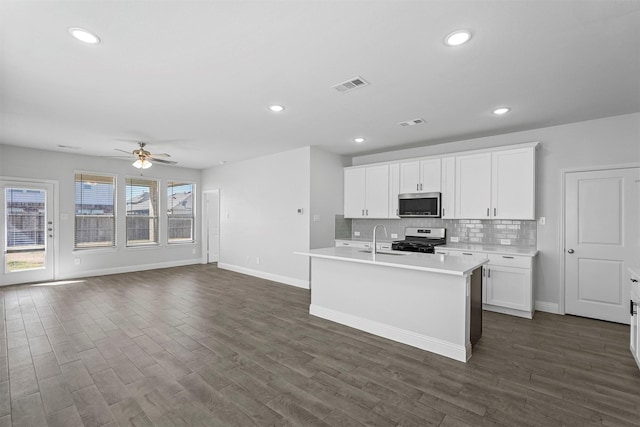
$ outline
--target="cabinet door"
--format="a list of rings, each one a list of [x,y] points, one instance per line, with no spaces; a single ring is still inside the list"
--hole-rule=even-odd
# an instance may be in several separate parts
[[[414,193],[419,192],[420,178],[420,161],[412,161],[410,162],[406,162],[400,163],[400,193]]]
[[[527,269],[489,265],[487,267],[486,296],[486,303],[497,306],[530,312],[532,308],[531,270]]]
[[[363,168],[344,169],[344,214],[345,218],[360,218],[364,217],[365,201],[365,191],[366,169]]]
[[[441,182],[442,186],[441,192],[442,192],[441,198],[442,218],[449,218],[447,219],[455,218],[455,157],[444,157],[442,160]]]
[[[489,218],[491,195],[491,153],[483,153],[479,154],[464,155],[456,157],[455,173],[456,177],[455,182],[455,206],[457,218],[485,219]]]
[[[492,206],[491,215],[493,218],[535,220],[535,148],[523,148],[494,152],[492,156]]]
[[[439,158],[423,160],[420,162],[421,176],[419,190],[421,192],[441,192],[441,159]]]
[[[391,164],[389,167],[389,208],[388,217],[395,219],[399,218],[398,213],[398,195],[400,192],[400,164]]]
[[[389,165],[379,165],[366,168],[365,201],[365,216],[368,218],[389,218]]]

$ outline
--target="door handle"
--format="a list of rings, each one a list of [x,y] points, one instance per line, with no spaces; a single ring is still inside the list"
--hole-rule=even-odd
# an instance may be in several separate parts
[[[574,250],[573,249],[569,249],[567,252],[570,254],[573,254],[574,252]]]

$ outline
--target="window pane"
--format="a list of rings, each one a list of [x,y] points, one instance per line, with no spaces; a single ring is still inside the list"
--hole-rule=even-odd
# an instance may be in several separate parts
[[[42,190],[15,188],[6,188],[5,196],[6,204],[5,208],[6,216],[6,255],[5,259],[7,271],[12,272],[32,269],[43,268],[45,263],[45,206],[46,192]]]
[[[190,183],[169,181],[167,185],[167,204],[168,226],[168,243],[190,242],[194,242],[194,209],[193,202],[194,184]]]
[[[75,248],[115,247],[115,177],[80,173],[75,175]]]
[[[126,222],[127,240],[127,245],[132,245],[153,243],[157,243],[158,239],[157,217],[158,201],[158,181],[140,178],[127,178],[126,183],[126,202],[127,218]]]

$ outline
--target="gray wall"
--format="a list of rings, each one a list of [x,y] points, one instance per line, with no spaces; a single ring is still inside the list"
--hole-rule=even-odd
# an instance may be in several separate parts
[[[196,199],[196,243],[166,245],[166,209],[160,209],[159,216],[161,245],[153,246],[126,248],[125,243],[125,178],[140,176],[139,171],[131,166],[131,161],[110,159],[49,151],[28,149],[14,146],[0,145],[0,178],[18,178],[55,181],[58,188],[58,211],[55,218],[57,238],[59,242],[59,250],[56,260],[58,273],[57,278],[62,279],[140,270],[176,265],[199,263],[201,259],[199,201]],[[108,249],[74,250],[74,214],[75,208],[74,171],[94,172],[116,175],[117,183],[117,218],[116,231],[117,247]],[[167,180],[189,181],[196,183],[196,191],[199,191],[201,173],[199,170],[155,164],[144,172],[144,176],[161,180],[163,190]],[[160,195],[160,206],[166,206],[166,194],[162,191]],[[80,259],[80,265],[75,265],[75,257]]]
[[[558,304],[563,280],[561,267],[563,236],[560,235],[561,209],[563,202],[561,198],[561,172],[566,169],[640,163],[640,113],[636,113],[607,118],[488,137],[356,157],[352,158],[352,164],[357,165],[475,149],[494,147],[526,142],[539,141],[541,145],[537,152],[536,183],[537,188],[536,203],[537,217],[546,217],[546,225],[537,225],[537,247],[540,253],[537,259],[534,288],[536,302],[543,303],[548,310]]]

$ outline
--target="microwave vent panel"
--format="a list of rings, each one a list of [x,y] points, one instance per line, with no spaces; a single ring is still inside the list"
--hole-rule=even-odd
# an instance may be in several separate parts
[[[423,124],[427,122],[423,119],[421,118],[417,118],[415,119],[410,120],[406,121],[400,122],[397,124],[404,127],[410,126],[413,126]]]
[[[349,80],[335,85],[331,87],[339,92],[344,93],[360,87],[363,87],[369,85],[367,81],[360,77],[356,77]]]

